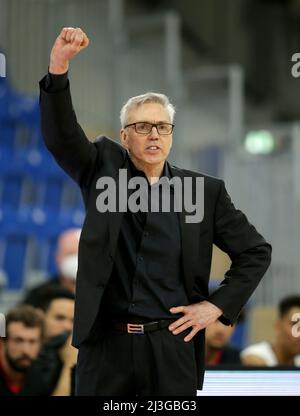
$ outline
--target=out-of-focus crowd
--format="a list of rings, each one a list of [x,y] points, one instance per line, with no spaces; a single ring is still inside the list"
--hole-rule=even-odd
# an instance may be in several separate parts
[[[63,232],[58,241],[56,260],[58,271],[58,275],[26,293],[22,302],[8,312],[5,318],[5,336],[0,339],[0,396],[12,396],[16,395],[29,396],[65,396],[72,395],[74,391],[74,374],[77,357],[77,351],[71,344],[71,337],[73,325],[78,246],[81,229],[71,229]]]
[[[74,310],[78,247],[81,229],[70,229],[63,232],[58,240],[56,259],[58,274],[41,285],[27,292],[22,302],[8,312],[5,321],[5,336],[0,337],[0,396],[68,396],[74,394],[77,351],[71,344]],[[242,350],[230,344],[230,340],[239,322],[234,326],[225,326],[218,320],[206,329],[206,368],[213,366],[258,366],[262,367],[283,366],[293,366],[300,367],[300,295],[294,295],[283,298],[279,303],[278,314],[274,327],[274,333],[273,342],[264,341],[248,346]],[[242,312],[240,319],[246,319]]]

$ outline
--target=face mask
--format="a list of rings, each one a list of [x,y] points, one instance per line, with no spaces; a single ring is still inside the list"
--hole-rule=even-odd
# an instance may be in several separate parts
[[[76,279],[78,264],[78,257],[75,253],[74,255],[71,255],[64,257],[61,263],[60,268],[60,272],[63,277],[69,278]]]

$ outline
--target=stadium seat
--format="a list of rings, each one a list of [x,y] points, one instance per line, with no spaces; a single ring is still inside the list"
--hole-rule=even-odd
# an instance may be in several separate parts
[[[23,276],[24,276],[29,263],[32,246],[33,241],[27,233],[17,230],[5,233],[1,242],[1,254],[2,260],[0,266],[6,273],[8,278],[8,282],[7,287],[10,289],[20,289],[23,285]]]
[[[28,97],[14,92],[6,79],[0,79],[0,268],[7,276],[7,286],[10,291],[21,289],[26,282],[33,281],[38,276],[52,275],[56,270],[55,259],[55,252],[58,235],[65,229],[73,227],[81,227],[83,222],[83,204],[79,188],[74,183],[57,164],[46,148],[41,135],[39,106],[37,97]]]
[[[13,209],[17,209],[20,205],[22,198],[23,192],[26,185],[26,179],[22,173],[18,172],[7,173],[1,176],[0,183],[0,202],[3,207],[9,206]]]

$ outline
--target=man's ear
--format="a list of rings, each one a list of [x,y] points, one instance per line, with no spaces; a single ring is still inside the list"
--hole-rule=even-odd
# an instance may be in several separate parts
[[[120,132],[120,139],[121,143],[125,149],[126,148],[128,151],[128,146],[127,137],[128,137],[126,132],[125,129],[121,129]]]

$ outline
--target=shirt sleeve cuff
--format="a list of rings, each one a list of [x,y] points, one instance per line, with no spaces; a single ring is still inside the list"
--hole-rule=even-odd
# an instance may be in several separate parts
[[[52,75],[49,71],[46,77],[45,82],[45,86],[44,88],[46,92],[51,93],[55,93],[64,90],[68,85],[68,70],[66,73],[57,75],[53,74]]]

